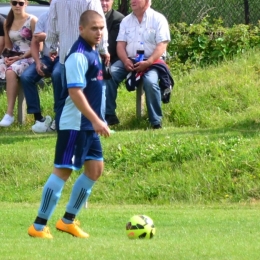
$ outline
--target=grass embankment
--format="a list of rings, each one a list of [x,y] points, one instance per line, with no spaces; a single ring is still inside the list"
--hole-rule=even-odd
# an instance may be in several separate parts
[[[122,86],[119,90],[117,111],[121,122],[119,126],[113,128],[116,132],[107,139],[102,139],[105,161],[105,170],[102,177],[95,187],[91,199],[92,203],[96,202],[114,204],[121,203],[125,204],[150,203],[167,204],[180,201],[193,202],[229,201],[233,202],[255,200],[260,197],[259,164],[259,126],[260,94],[259,89],[260,51],[253,51],[233,61],[223,63],[219,66],[196,70],[187,75],[175,79],[176,84],[169,104],[163,105],[164,117],[162,130],[154,131],[149,129],[146,115],[140,120],[135,119],[135,93],[129,93]],[[29,115],[26,126],[15,125],[6,129],[0,128],[0,156],[1,160],[0,171],[0,201],[25,202],[38,202],[41,193],[42,187],[52,170],[54,149],[56,134],[35,135],[29,130],[33,122],[33,117]],[[47,87],[41,93],[43,113],[52,115],[52,89]],[[75,172],[64,190],[63,199],[66,199],[77,174]],[[4,114],[6,107],[6,95],[0,94],[0,113]]]

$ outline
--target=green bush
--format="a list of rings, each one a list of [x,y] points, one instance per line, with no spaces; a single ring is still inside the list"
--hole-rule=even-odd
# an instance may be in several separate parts
[[[206,66],[210,64],[216,64],[221,61],[233,58],[235,55],[243,53],[253,47],[258,47],[260,42],[260,24],[257,26],[247,25],[241,24],[228,28],[223,27],[223,21],[220,19],[216,20],[212,23],[209,22],[207,18],[204,18],[201,23],[188,25],[185,23],[179,23],[170,25],[171,35],[172,39],[168,47],[168,62],[171,68],[175,71],[180,71],[178,70],[186,71],[198,66]]]

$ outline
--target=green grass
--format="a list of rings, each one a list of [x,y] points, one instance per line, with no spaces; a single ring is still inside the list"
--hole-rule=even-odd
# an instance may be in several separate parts
[[[140,260],[144,259],[165,260],[173,259],[180,260],[204,260],[212,259],[225,260],[258,260],[260,247],[257,238],[260,234],[258,221],[259,217],[259,205],[214,205],[208,206],[200,205],[192,206],[183,204],[170,206],[115,206],[89,205],[89,209],[82,211],[79,216],[83,228],[91,234],[89,239],[77,239],[69,235],[55,230],[55,223],[63,215],[64,204],[59,205],[49,224],[54,239],[50,241],[28,237],[27,229],[35,217],[37,204],[30,204],[0,203],[1,211],[1,221],[2,225],[0,235],[1,244],[0,253],[0,259],[84,259],[107,260],[111,259]],[[129,240],[125,233],[125,224],[133,214],[146,214],[153,218],[156,228],[156,236],[150,240]]]
[[[92,236],[89,240],[76,239],[55,230],[55,222],[62,216],[73,184],[79,173],[74,172],[65,187],[58,207],[49,223],[55,239],[51,241],[44,241],[28,237],[27,229],[36,216],[43,185],[52,171],[56,133],[33,134],[30,129],[34,117],[28,116],[26,125],[15,124],[9,128],[0,128],[0,202],[2,226],[0,233],[0,259],[150,259],[206,259],[239,259],[259,259],[259,224],[260,173],[259,160],[260,147],[259,128],[259,70],[260,50],[253,50],[242,56],[214,67],[197,69],[186,75],[174,75],[176,83],[170,103],[163,106],[163,129],[155,131],[150,129],[146,114],[140,119],[135,119],[135,93],[129,93],[121,86],[118,97],[118,115],[122,124],[113,128],[116,132],[109,138],[102,140],[105,162],[105,169],[103,175],[94,187],[90,200],[90,209],[81,211],[79,217],[83,226]],[[133,214],[146,214],[154,219],[157,230],[156,237],[150,241],[128,240],[124,230],[127,221]],[[48,86],[40,91],[44,115],[53,115],[52,106],[53,101],[52,88]],[[0,96],[0,114],[4,114],[6,107],[6,97],[3,92]]]
[[[195,203],[206,203],[212,201],[227,201],[231,202],[248,201],[260,198],[259,141],[259,112],[260,108],[259,73],[259,64],[260,54],[259,50],[253,50],[234,60],[223,63],[218,66],[194,70],[189,74],[175,77],[176,85],[173,91],[170,103],[163,105],[163,129],[158,131],[151,130],[145,113],[142,119],[135,119],[135,93],[127,92],[122,85],[119,90],[117,111],[121,124],[113,128],[115,132],[110,138],[102,139],[105,162],[105,172],[95,187],[91,200],[95,202],[112,203],[169,204],[181,201]],[[0,200],[14,202],[37,202],[40,196],[42,187],[52,170],[56,134],[47,134],[37,135],[32,133],[30,128],[34,121],[30,114],[26,125],[21,126],[16,123],[11,128],[0,128],[0,141],[1,145],[0,154],[2,163],[0,167]],[[43,113],[53,115],[52,106],[53,99],[51,86],[40,91],[42,101]],[[78,173],[74,173],[68,182],[64,191],[66,199]],[[6,107],[6,97],[3,93],[0,97],[0,111],[3,115]]]

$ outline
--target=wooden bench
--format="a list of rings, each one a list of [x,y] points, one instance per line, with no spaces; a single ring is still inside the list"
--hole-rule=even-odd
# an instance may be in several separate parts
[[[141,118],[144,113],[144,93],[142,80],[136,90],[136,116],[137,118]]]
[[[26,101],[24,95],[23,90],[20,84],[17,99],[17,120],[19,124],[24,124],[26,121],[27,112],[26,109]],[[140,84],[136,90],[136,116],[137,118],[141,118],[144,113],[144,96],[143,85],[141,82]]]
[[[27,113],[26,108],[26,102],[24,94],[23,89],[20,83],[19,84],[19,90],[17,100],[17,119],[18,123],[23,124],[26,122],[26,117]]]

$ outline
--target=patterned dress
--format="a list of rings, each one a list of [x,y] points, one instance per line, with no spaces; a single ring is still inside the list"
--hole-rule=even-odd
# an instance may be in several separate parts
[[[32,31],[30,23],[33,16],[29,16],[26,20],[22,27],[18,31],[10,30],[9,32],[9,36],[13,45],[13,46],[12,50],[17,51],[24,52],[28,52],[26,51],[30,50],[30,46],[32,38]],[[7,67],[4,62],[3,56],[0,60],[0,77],[1,79],[5,79],[5,74],[6,70],[13,70],[17,75],[19,78],[22,73],[28,66],[34,62],[33,58],[32,57],[19,60],[15,62],[11,65]]]

